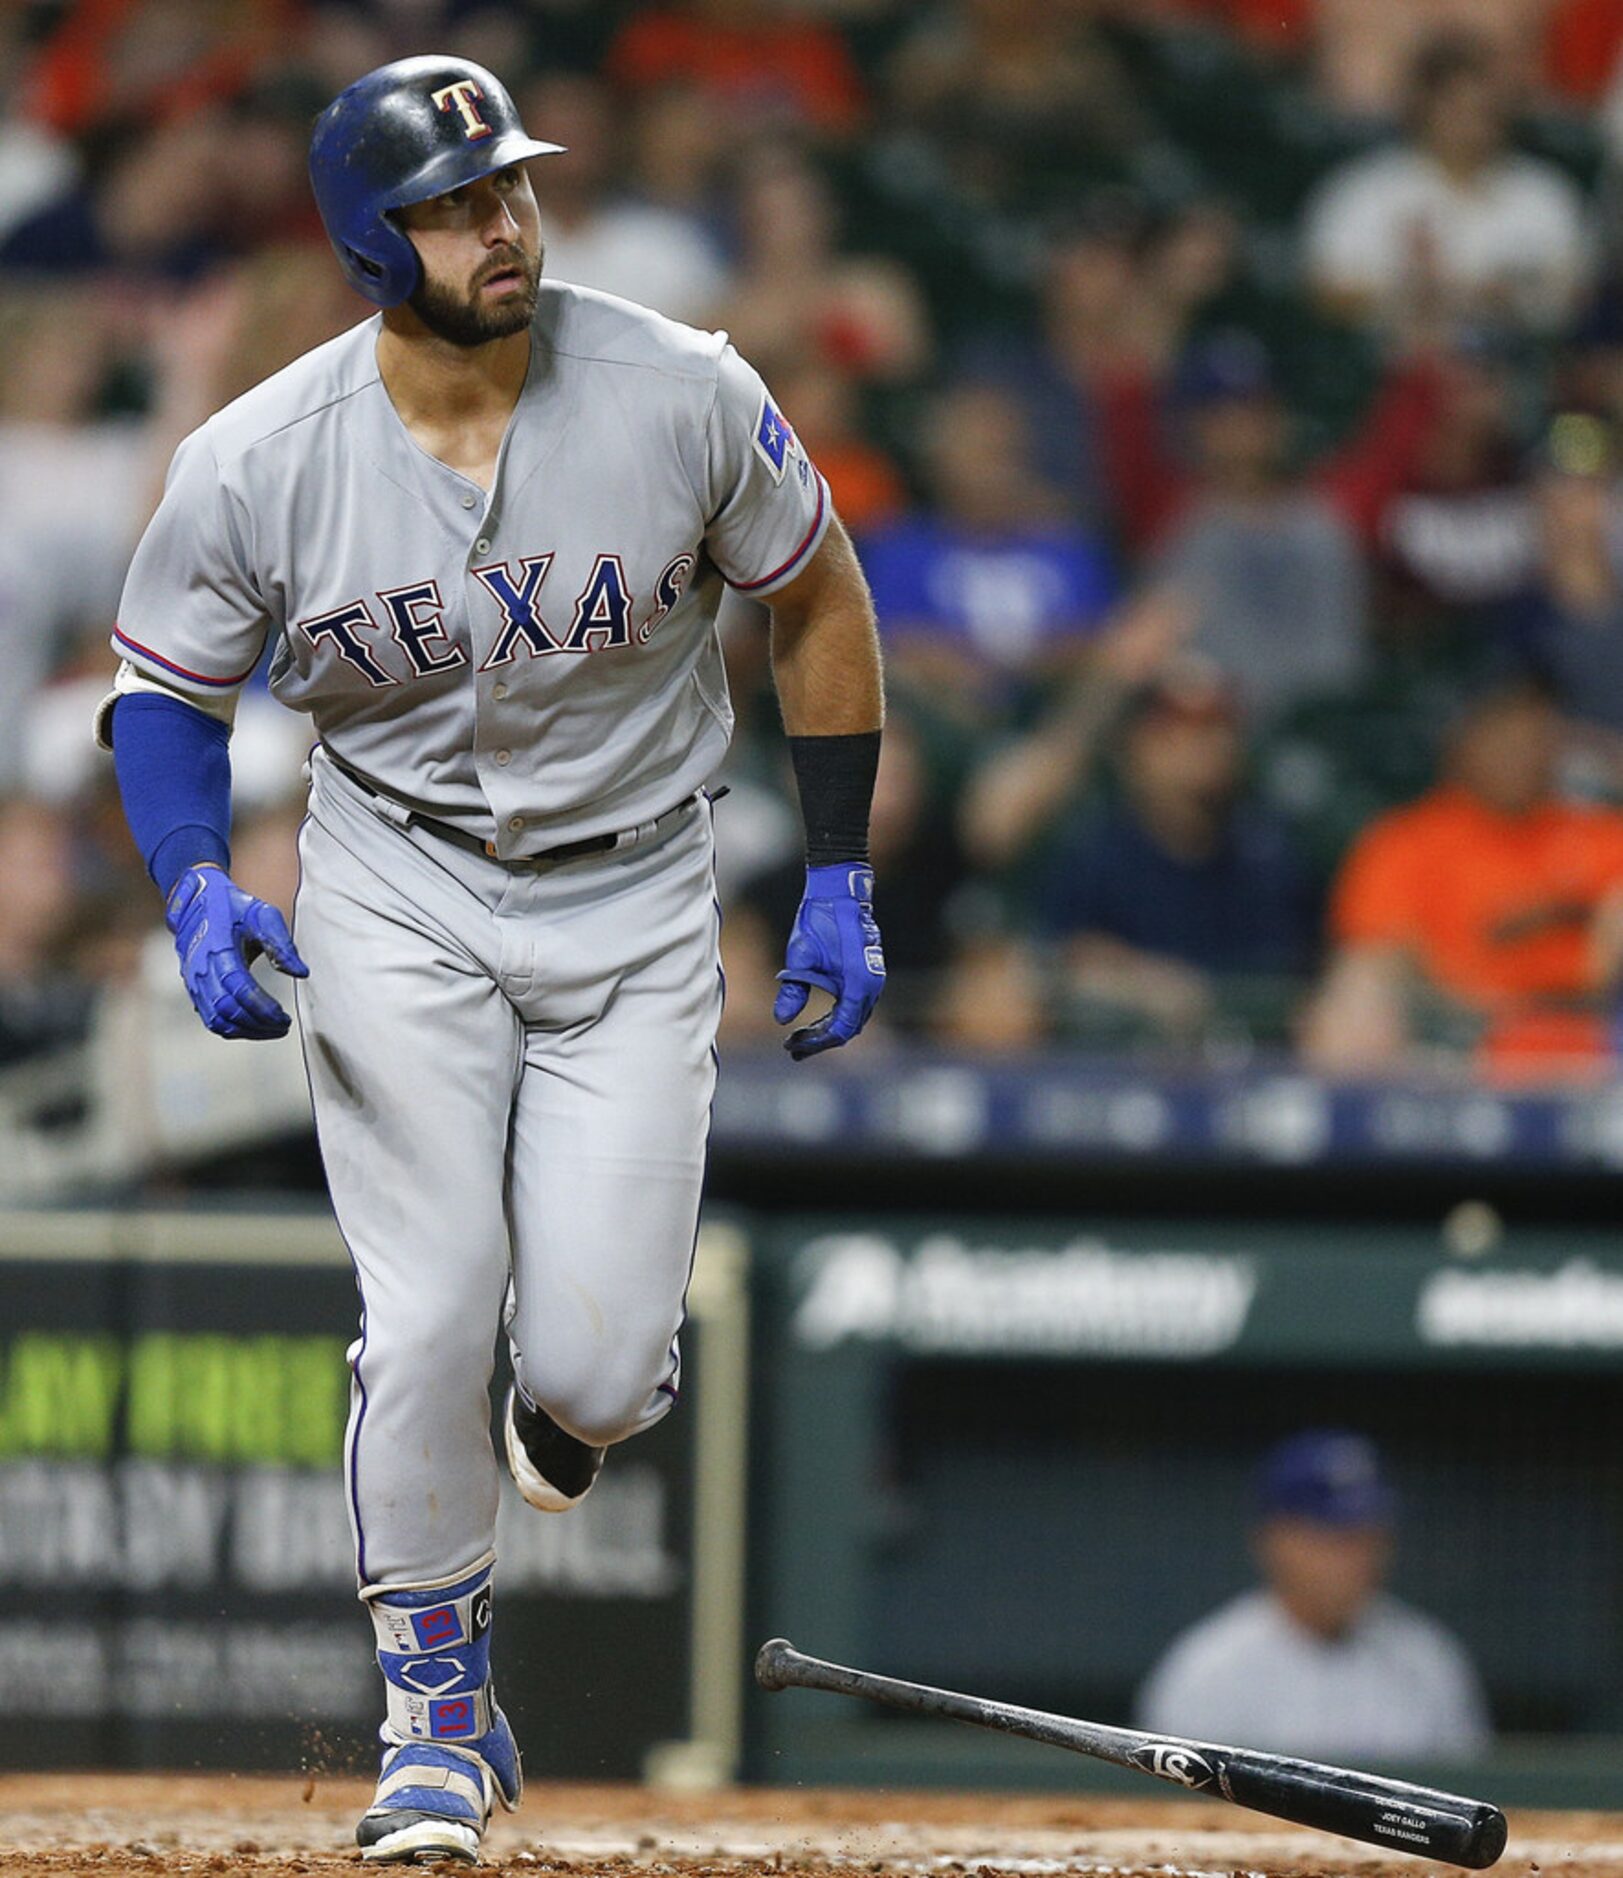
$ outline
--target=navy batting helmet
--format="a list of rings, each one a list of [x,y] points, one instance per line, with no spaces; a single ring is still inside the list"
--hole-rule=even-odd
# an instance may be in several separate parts
[[[341,92],[318,119],[310,150],[310,174],[322,220],[348,280],[364,297],[385,308],[407,299],[419,282],[420,263],[414,246],[390,217],[390,211],[444,193],[524,159],[559,152],[563,146],[533,140],[524,131],[513,102],[502,84],[482,66],[455,57],[430,55],[399,60],[372,71]]]

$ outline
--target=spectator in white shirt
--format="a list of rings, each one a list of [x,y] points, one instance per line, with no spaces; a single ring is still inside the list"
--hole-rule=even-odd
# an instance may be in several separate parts
[[[1393,326],[1419,318],[1487,321],[1534,333],[1555,330],[1568,318],[1584,282],[1588,258],[1583,201],[1571,179],[1546,160],[1517,152],[1511,144],[1512,99],[1502,62],[1488,42],[1464,33],[1433,39],[1417,53],[1411,73],[1407,140],[1353,160],[1329,177],[1309,206],[1305,234],[1307,273],[1316,292],[1331,310],[1343,316]]]
[[[1222,1606],[1174,1641],[1140,1690],[1137,1719],[1145,1729],[1345,1763],[1469,1759],[1488,1746],[1489,1722],[1479,1682],[1462,1646],[1440,1624],[1394,1599],[1381,1588],[1391,1559],[1394,1499],[1371,1442],[1342,1430],[1309,1430],[1287,1440],[1267,1454],[1260,1472],[1255,1552],[1265,1583]]]

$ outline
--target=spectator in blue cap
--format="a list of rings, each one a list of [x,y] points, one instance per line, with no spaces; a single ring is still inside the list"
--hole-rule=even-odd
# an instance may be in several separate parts
[[[1353,1431],[1317,1429],[1296,1434],[1267,1453],[1258,1472],[1253,1550],[1264,1581],[1205,1617],[1173,1642],[1140,1690],[1137,1718],[1146,1729],[1344,1762],[1452,1761],[1471,1758],[1487,1746],[1490,1725],[1476,1674],[1459,1642],[1434,1620],[1394,1599],[1383,1587],[1391,1559],[1395,1499],[1373,1443]]]

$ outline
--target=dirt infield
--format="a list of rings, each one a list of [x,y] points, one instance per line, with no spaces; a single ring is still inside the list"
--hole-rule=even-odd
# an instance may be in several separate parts
[[[1250,1815],[1206,1804],[874,1791],[742,1789],[715,1794],[673,1794],[630,1786],[534,1785],[517,1816],[500,1816],[487,1839],[488,1869],[565,1878],[777,1878],[778,1874],[931,1872],[946,1878],[1036,1878],[1048,1873],[1108,1878],[1413,1878],[1452,1870],[1319,1834],[1250,1828]],[[349,1833],[370,1789],[350,1779],[74,1775],[0,1776],[0,1877],[113,1878],[116,1873],[162,1878],[181,1873],[356,1874],[361,1867]],[[1623,1814],[1524,1814],[1513,1817],[1510,1848],[1497,1870],[1508,1878],[1623,1878]]]

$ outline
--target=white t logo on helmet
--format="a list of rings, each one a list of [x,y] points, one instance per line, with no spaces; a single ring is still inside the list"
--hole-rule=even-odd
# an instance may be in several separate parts
[[[475,101],[481,99],[483,94],[479,85],[471,79],[461,79],[431,94],[432,103],[442,112],[455,110],[460,113],[465,137],[470,141],[483,139],[493,134],[494,127],[485,122],[479,113]]]

